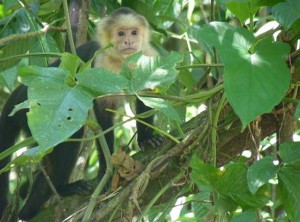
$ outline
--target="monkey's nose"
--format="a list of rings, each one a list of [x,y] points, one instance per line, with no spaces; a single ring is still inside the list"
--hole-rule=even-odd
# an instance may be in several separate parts
[[[133,44],[133,41],[129,40],[125,40],[124,43],[125,45],[129,45],[129,46]]]

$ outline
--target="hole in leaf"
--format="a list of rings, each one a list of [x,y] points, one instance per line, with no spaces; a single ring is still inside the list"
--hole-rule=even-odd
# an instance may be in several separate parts
[[[70,111],[70,112],[74,110],[71,108],[69,108],[68,111]]]
[[[67,117],[67,120],[70,121],[72,120],[72,117],[68,116],[70,117]]]

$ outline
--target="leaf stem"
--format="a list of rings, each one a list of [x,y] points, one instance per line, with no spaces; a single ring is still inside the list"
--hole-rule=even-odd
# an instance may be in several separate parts
[[[68,8],[67,0],[63,0],[63,6],[65,17],[67,29],[67,34],[69,42],[70,47],[72,54],[76,55],[76,51],[73,37],[71,25],[70,20]]]
[[[212,152],[213,166],[216,166],[217,154],[217,130],[218,122],[220,114],[221,111],[226,100],[226,97],[224,93],[219,103],[216,111],[214,116],[213,117],[213,122],[211,135],[212,139]]]

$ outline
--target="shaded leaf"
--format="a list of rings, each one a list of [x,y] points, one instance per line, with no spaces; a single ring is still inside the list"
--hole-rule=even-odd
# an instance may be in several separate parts
[[[164,114],[168,119],[174,120],[178,122],[180,122],[180,118],[178,112],[169,104],[164,100],[159,98],[155,98],[145,97],[138,96],[139,99],[147,106],[158,110]]]
[[[289,163],[298,160],[300,160],[300,142],[286,142],[281,144],[280,143],[280,147],[278,153],[284,163]]]
[[[47,152],[41,151],[42,150],[38,148],[40,147],[33,147],[24,152],[19,156],[15,158],[7,165],[3,168],[0,171],[0,173],[2,173],[10,170],[12,166],[15,167],[23,165],[26,162],[30,161],[30,163],[39,163],[45,155],[46,155],[52,152],[52,149],[47,150]]]
[[[297,221],[300,217],[300,182],[299,184],[300,178],[300,160],[290,163],[287,164],[282,167],[281,168],[278,174],[279,184],[279,191],[281,203],[282,203],[287,214],[289,219],[292,221]]]
[[[244,221],[251,222],[257,222],[258,220],[257,212],[253,211],[245,211],[243,212],[238,214],[233,217],[230,221],[231,222],[240,222]]]
[[[194,154],[190,162],[190,166],[192,169],[192,173],[191,171],[190,176],[193,182],[197,184],[197,185],[200,190],[205,186],[213,190],[216,186],[216,184],[221,176],[221,172],[216,168],[210,165],[204,164],[202,160]]]
[[[290,29],[296,20],[300,19],[300,1],[296,0],[287,0],[284,2],[279,3],[272,7],[272,13],[277,21],[286,29]]]
[[[250,166],[247,173],[247,177],[248,185],[249,189],[252,194],[255,194],[259,188],[265,184],[271,179],[275,177],[279,169],[279,167],[274,165],[273,162],[273,157],[271,156],[267,156],[258,161],[254,162],[254,164]]]
[[[244,164],[238,163],[234,163],[227,166],[221,177],[218,181],[217,187],[217,191],[222,195],[228,199],[234,201],[237,205],[243,208],[260,208],[267,203],[268,199],[266,195],[265,190],[261,189],[255,195],[251,193],[248,187],[247,182],[247,168]]]
[[[0,80],[1,84],[5,86],[11,91],[12,91],[16,80],[18,75],[18,69],[15,65],[14,67],[7,69],[0,73]]]

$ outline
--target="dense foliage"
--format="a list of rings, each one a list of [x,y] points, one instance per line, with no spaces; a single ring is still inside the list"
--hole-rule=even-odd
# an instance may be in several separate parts
[[[90,125],[88,114],[96,97],[123,93],[140,98],[145,104],[153,108],[157,117],[155,129],[167,139],[160,152],[155,151],[141,157],[148,167],[131,183],[132,191],[122,190],[132,201],[120,196],[116,205],[111,202],[104,206],[118,215],[117,209],[127,209],[125,215],[129,218],[135,215],[150,221],[296,221],[300,220],[300,146],[298,140],[299,96],[298,88],[300,77],[299,47],[300,43],[300,0],[200,0],[182,1],[178,0],[100,1],[91,0],[89,11],[88,30],[85,37],[93,40],[96,21],[121,5],[130,7],[147,18],[153,30],[152,43],[161,56],[157,58],[147,58],[138,54],[131,56],[123,66],[121,76],[100,68],[91,68],[91,61],[84,63],[76,56],[65,52],[66,28],[70,28],[66,23],[63,1],[7,0],[0,3],[0,66],[1,106],[15,87],[21,83],[28,86],[28,100],[17,107],[14,112],[26,108],[30,109],[27,115],[32,137],[21,142],[0,154],[0,159],[22,148],[38,143],[38,145],[16,156],[9,165],[0,172],[40,162],[41,158],[50,152],[54,146],[66,140],[83,125]],[[118,136],[116,144],[127,143],[132,135],[126,124],[129,115],[120,110],[116,131]],[[58,56],[63,60],[59,68],[47,67]],[[87,172],[92,175],[94,165],[93,154],[88,163]],[[161,168],[155,175],[151,174],[156,168]],[[147,185],[150,197],[144,191]],[[134,141],[129,147],[137,147]],[[12,181],[14,187],[17,181]],[[136,199],[142,200],[137,204]]]

